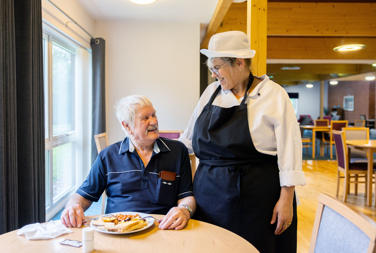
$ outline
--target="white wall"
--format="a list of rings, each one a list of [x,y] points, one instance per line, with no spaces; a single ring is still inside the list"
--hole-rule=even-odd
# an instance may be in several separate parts
[[[284,87],[287,92],[294,92],[299,93],[298,111],[297,115],[299,119],[299,115],[304,114],[310,114],[312,118],[313,119],[317,119],[320,115],[320,83],[312,83],[314,84],[314,88],[307,88],[306,89],[305,84],[289,86]],[[327,108],[327,104],[328,88],[327,84],[325,84],[324,93],[324,108]]]
[[[138,21],[98,21],[96,28],[96,37],[103,37],[106,41],[106,125],[110,143],[121,140],[124,135],[116,118],[113,105],[122,97],[134,94],[140,94],[149,97],[157,111],[160,129],[165,130],[175,130],[184,129],[199,97],[199,63],[200,25],[195,23],[189,23]]]

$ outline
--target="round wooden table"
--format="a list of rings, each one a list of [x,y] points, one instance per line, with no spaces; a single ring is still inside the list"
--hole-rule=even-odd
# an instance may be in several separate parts
[[[239,253],[243,252],[250,253],[254,253],[258,252],[254,246],[241,237],[229,231],[217,226],[204,222],[191,219],[185,229],[181,230],[160,230],[157,224],[144,231],[127,235],[113,235],[101,233],[96,231],[94,235],[94,242],[95,252],[104,252],[112,253],[119,252],[144,253],[148,252],[157,253],[182,253],[180,252],[195,253],[199,252],[208,253],[222,253],[235,252]],[[10,252],[21,253],[26,252],[30,253],[73,252],[82,252],[82,248],[76,248],[59,244],[63,239],[82,240],[82,228],[73,228],[73,233],[67,234],[51,240],[41,240],[29,241],[22,236],[18,236],[16,231],[14,231],[0,235],[0,251],[6,253]],[[158,219],[163,217],[162,215],[152,215]]]

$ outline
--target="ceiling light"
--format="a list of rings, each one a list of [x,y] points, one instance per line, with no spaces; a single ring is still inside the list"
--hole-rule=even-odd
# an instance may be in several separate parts
[[[315,86],[313,84],[309,83],[305,85],[307,89],[308,88],[313,88]]]
[[[338,84],[338,81],[336,80],[330,80],[329,83],[330,85],[334,85],[333,86]]]
[[[375,76],[373,75],[369,75],[371,76],[367,76],[366,75],[365,80],[370,81],[371,81],[375,80]]]
[[[156,1],[157,0],[129,0],[132,2],[136,4],[143,5],[151,4],[152,3]]]
[[[363,44],[348,44],[344,45],[338,46],[332,49],[335,51],[340,52],[344,52],[355,51],[363,49],[366,46]]]
[[[376,67],[376,63],[373,63],[372,66],[375,67]]]
[[[298,70],[302,69],[298,66],[284,66],[280,68],[282,69],[280,70]]]

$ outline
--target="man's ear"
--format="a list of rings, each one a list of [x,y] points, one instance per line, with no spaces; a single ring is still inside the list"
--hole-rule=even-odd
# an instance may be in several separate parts
[[[121,123],[125,130],[131,135],[132,134],[132,130],[129,125],[130,124],[128,124],[123,121],[121,122],[123,123]]]

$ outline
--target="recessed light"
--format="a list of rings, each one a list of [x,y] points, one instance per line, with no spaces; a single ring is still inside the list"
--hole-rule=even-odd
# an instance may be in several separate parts
[[[329,83],[330,85],[334,85],[333,86],[338,84],[338,81],[336,80],[330,80]]]
[[[332,49],[335,51],[338,52],[344,52],[355,51],[363,49],[366,46],[363,44],[347,44],[345,45],[338,46]]]
[[[282,69],[280,70],[298,70],[302,69],[298,66],[284,66],[280,68]]]
[[[313,84],[309,83],[305,85],[307,89],[308,88],[313,88],[315,86]]]
[[[376,63],[373,63],[372,66],[375,67],[376,67]]]
[[[132,2],[136,4],[143,5],[151,4],[152,3],[156,1],[157,0],[129,0]]]
[[[375,76],[373,75],[369,75],[371,76],[367,76],[366,75],[365,80],[370,81],[371,81],[375,80]]]

